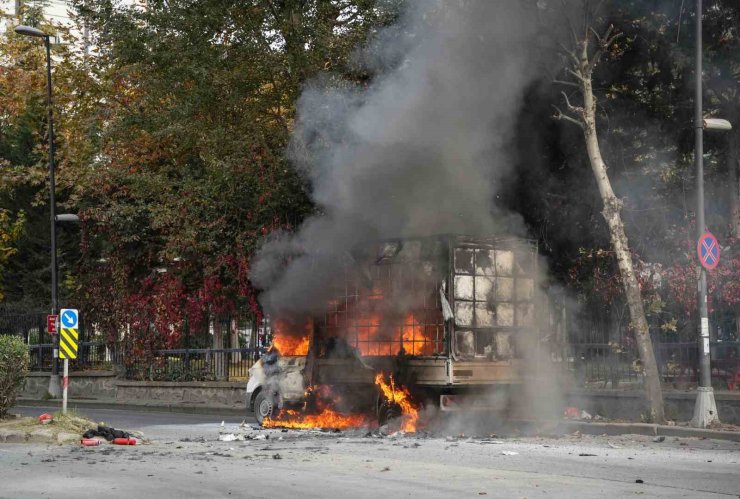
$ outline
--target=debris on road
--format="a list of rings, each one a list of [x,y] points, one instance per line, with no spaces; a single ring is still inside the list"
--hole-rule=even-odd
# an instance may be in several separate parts
[[[47,413],[42,413],[44,414],[39,415],[37,419],[40,424],[48,424],[52,422],[53,421],[53,417],[51,414]]]
[[[580,412],[578,408],[570,406],[565,408],[564,413],[564,417],[568,419],[578,419],[580,415]]]
[[[501,454],[503,455],[510,456],[514,456],[519,454],[518,452],[512,451],[502,451]]]
[[[103,425],[98,425],[96,429],[89,429],[83,433],[83,438],[88,439],[95,437],[102,437],[106,440],[110,442],[116,439],[127,439],[131,438],[131,434],[128,432]]]
[[[112,443],[118,445],[136,445],[138,441],[134,438],[130,437],[125,437],[127,438],[117,438],[113,439]]]
[[[653,442],[660,443],[660,442],[664,442],[666,437],[664,436],[658,436],[653,439]]]

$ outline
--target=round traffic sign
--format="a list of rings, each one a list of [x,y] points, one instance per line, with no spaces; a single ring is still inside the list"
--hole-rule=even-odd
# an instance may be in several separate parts
[[[60,312],[60,316],[61,324],[63,328],[78,328],[79,316],[77,309],[62,309]]]
[[[720,247],[718,242],[714,235],[713,235],[707,230],[699,239],[697,243],[697,252],[701,265],[708,270],[715,269],[720,260]]]

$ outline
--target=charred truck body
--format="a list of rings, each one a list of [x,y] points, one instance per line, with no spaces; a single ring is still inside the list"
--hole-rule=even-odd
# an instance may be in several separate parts
[[[255,411],[258,421],[275,414],[278,408],[306,402],[304,394],[308,387],[328,385],[344,405],[340,410],[375,409],[381,421],[390,415],[377,396],[374,378],[377,372],[392,373],[396,380],[409,388],[417,400],[440,405],[441,410],[455,410],[463,399],[475,399],[479,393],[508,392],[507,387],[522,383],[524,350],[539,346],[538,313],[547,308],[538,290],[537,247],[532,241],[509,238],[475,238],[463,236],[438,236],[382,242],[367,245],[349,257],[351,264],[337,266],[337,272],[343,273],[324,314],[298,325],[278,320],[273,321],[274,349],[251,369],[247,392],[247,407]]]

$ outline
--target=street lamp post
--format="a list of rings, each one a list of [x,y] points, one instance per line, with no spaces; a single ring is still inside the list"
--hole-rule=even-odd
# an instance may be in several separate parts
[[[706,230],[704,198],[703,137],[704,129],[711,130],[727,131],[733,128],[728,120],[712,118],[703,119],[702,66],[702,0],[696,0],[696,56],[695,111],[694,121],[695,139],[695,159],[697,180],[697,240],[701,239]],[[714,422],[719,421],[715,399],[711,382],[710,345],[709,339],[710,335],[707,296],[707,270],[701,265],[698,286],[698,302],[700,322],[699,327],[699,375],[697,397],[691,424],[696,427],[705,428]]]
[[[16,33],[27,36],[43,38],[46,50],[47,70],[47,92],[48,126],[49,156],[48,154],[49,172],[50,206],[50,220],[51,242],[50,246],[51,260],[51,314],[56,315],[58,310],[57,293],[58,295],[57,269],[55,195],[54,133],[52,105],[52,90],[50,44],[51,35],[33,27],[20,25],[15,28]],[[61,387],[59,382],[58,343],[58,334],[55,334],[53,343],[52,373],[51,373],[48,391],[53,398],[59,398],[61,394]]]

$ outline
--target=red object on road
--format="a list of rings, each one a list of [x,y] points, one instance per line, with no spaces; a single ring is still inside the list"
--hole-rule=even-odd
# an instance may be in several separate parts
[[[53,421],[53,417],[52,415],[47,413],[40,414],[37,419],[39,423],[44,424],[48,424],[52,422]]]
[[[564,416],[567,418],[572,418],[576,419],[580,418],[581,414],[581,411],[576,407],[566,407],[564,412]]]
[[[84,446],[99,446],[100,444],[100,440],[92,438],[91,439],[83,438],[80,443]]]
[[[118,445],[136,445],[137,443],[136,439],[134,438],[117,438],[113,439],[112,443]]]

